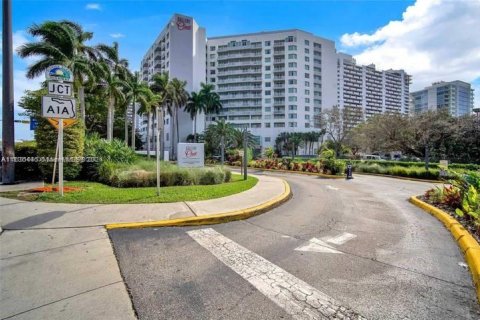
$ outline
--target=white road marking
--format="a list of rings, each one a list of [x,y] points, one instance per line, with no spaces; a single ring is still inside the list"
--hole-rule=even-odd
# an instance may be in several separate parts
[[[312,252],[325,253],[329,253],[344,254],[341,252],[336,250],[331,246],[325,242],[321,240],[316,238],[312,238],[305,244],[301,246],[294,249],[296,251]]]
[[[328,185],[326,187],[331,190],[340,190],[338,188]]]
[[[345,232],[335,237],[334,237],[326,239],[324,238],[323,240],[330,243],[337,245],[341,245],[352,239],[356,238],[357,236],[353,234]]]
[[[246,280],[259,291],[283,309],[295,319],[329,319],[333,318],[352,319],[365,319],[352,310],[342,306],[332,298],[313,287],[253,252],[236,243],[212,229],[203,229],[188,231],[187,234],[203,247],[209,251],[219,260]]]

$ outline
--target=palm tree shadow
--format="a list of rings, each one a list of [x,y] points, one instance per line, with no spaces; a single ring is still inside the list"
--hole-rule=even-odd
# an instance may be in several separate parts
[[[3,226],[3,229],[7,230],[18,229],[25,229],[37,226],[56,219],[64,215],[67,211],[53,211],[49,212],[43,213],[24,218],[17,221],[12,222]]]

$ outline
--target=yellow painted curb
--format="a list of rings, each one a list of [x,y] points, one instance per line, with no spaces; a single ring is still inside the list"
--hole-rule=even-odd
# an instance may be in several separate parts
[[[365,175],[377,176],[382,177],[393,178],[397,179],[413,181],[420,182],[442,183],[444,182],[440,180],[435,180],[423,179],[413,178],[397,176],[391,175],[381,174],[362,172],[355,172],[354,170],[354,174]]]
[[[249,169],[261,171],[277,172],[284,173],[301,174],[315,176],[328,179],[345,179],[344,175],[339,176],[337,175],[331,175],[320,173],[309,172],[301,171],[288,170],[278,169],[272,169],[260,168],[248,167]],[[241,167],[234,166],[230,166],[229,167],[235,168],[239,168]]]
[[[450,231],[463,253],[466,261],[469,267],[476,290],[477,295],[477,299],[480,303],[480,245],[476,240],[458,221],[442,210],[435,207],[421,200],[414,196],[411,196],[410,202],[431,214],[441,221]]]
[[[207,215],[183,218],[176,219],[140,222],[124,223],[118,223],[108,224],[105,226],[107,230],[122,228],[134,228],[157,227],[182,226],[187,226],[206,225],[223,223],[238,220],[242,220],[263,213],[280,205],[290,199],[292,195],[290,187],[286,181],[282,179],[285,189],[283,193],[275,198],[264,203],[256,206],[241,210]]]

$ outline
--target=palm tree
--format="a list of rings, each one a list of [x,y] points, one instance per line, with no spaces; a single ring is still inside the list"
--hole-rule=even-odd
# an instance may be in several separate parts
[[[224,162],[225,148],[226,141],[227,141],[231,140],[234,134],[235,130],[233,126],[229,123],[227,123],[224,119],[217,121],[216,120],[215,124],[210,125],[206,130],[211,132],[205,134],[212,136],[220,138],[221,156],[221,165],[223,166]]]
[[[222,105],[220,101],[220,96],[215,92],[214,91],[214,85],[210,84],[201,83],[201,85],[200,94],[204,97],[205,107],[205,112],[208,113],[213,114],[217,114],[223,109]]]
[[[47,68],[52,65],[59,64],[63,65],[72,70],[75,79],[74,86],[77,92],[80,103],[81,117],[85,121],[84,85],[93,86],[95,79],[95,74],[92,70],[95,68],[94,63],[97,57],[97,53],[95,49],[86,45],[85,42],[91,39],[93,35],[91,32],[84,32],[81,26],[71,21],[47,21],[40,25],[34,24],[28,29],[28,33],[35,37],[39,37],[40,41],[28,43],[23,45],[17,50],[20,57],[24,58],[35,56],[42,57],[27,68],[27,77],[32,79],[44,73]]]
[[[122,90],[128,84],[124,81],[119,79],[118,75],[112,71],[106,63],[102,63],[103,74],[102,77],[102,86],[104,90],[108,102],[107,125],[107,140],[110,141],[113,139],[113,130],[114,116],[115,106],[125,100],[125,96]]]
[[[148,97],[149,89],[146,83],[141,80],[140,74],[137,70],[133,75],[128,76],[126,83],[126,89],[128,93],[127,94],[131,96],[132,106],[132,128],[131,135],[132,133],[131,142],[131,147],[134,151],[135,149],[136,125],[136,113],[135,106],[137,102],[141,103],[146,103],[145,101]],[[127,119],[127,113],[126,116]]]
[[[159,130],[159,134],[162,138],[160,141],[160,150],[163,150],[163,142],[164,133],[163,135],[164,123],[164,114],[167,109],[171,114],[171,95],[172,89],[170,84],[169,77],[168,73],[164,72],[163,73],[155,74],[153,77],[153,82],[150,87],[150,89],[161,97],[161,102],[159,106],[158,105],[159,110],[157,118],[157,129]],[[163,151],[161,155],[163,159]]]
[[[128,76],[128,60],[120,58],[119,51],[119,46],[117,42],[113,42],[112,47],[104,44],[100,44],[95,47],[99,54],[102,59],[110,66],[114,73],[118,75],[121,80],[126,80]]]
[[[201,93],[193,92],[192,92],[185,107],[185,111],[189,113],[191,117],[194,122],[194,142],[197,142],[197,114],[203,112],[205,112],[206,108],[205,107],[205,101],[204,97]]]
[[[179,116],[178,114],[182,107],[187,103],[189,95],[185,88],[187,83],[184,81],[174,78],[171,81],[171,93],[170,91],[171,97],[171,102],[172,110],[171,108],[173,119],[173,127],[174,139],[172,139],[173,153],[173,159],[177,159],[177,145],[179,142],[179,129],[178,120]]]
[[[138,111],[138,115],[142,115],[146,114],[147,116],[146,140],[147,146],[147,155],[148,159],[150,157],[151,145],[151,132],[152,112],[154,107],[153,105],[155,101],[154,100],[154,95],[150,88],[148,93],[147,98],[140,102],[140,107]]]

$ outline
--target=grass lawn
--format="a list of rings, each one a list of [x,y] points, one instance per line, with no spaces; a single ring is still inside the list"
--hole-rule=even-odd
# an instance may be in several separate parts
[[[160,196],[156,196],[156,188],[152,187],[134,188],[117,188],[94,182],[78,181],[65,183],[65,186],[78,187],[84,188],[83,190],[74,192],[65,193],[63,198],[56,193],[46,193],[40,194],[36,201],[63,203],[92,204],[145,203],[163,203],[185,201],[205,200],[223,197],[238,193],[249,189],[256,185],[258,179],[251,176],[244,182],[243,177],[237,174],[232,174],[232,178],[231,182],[215,185],[182,186],[164,187],[160,188]],[[12,198],[16,198],[17,192],[8,192],[4,193],[0,193],[0,196]]]

